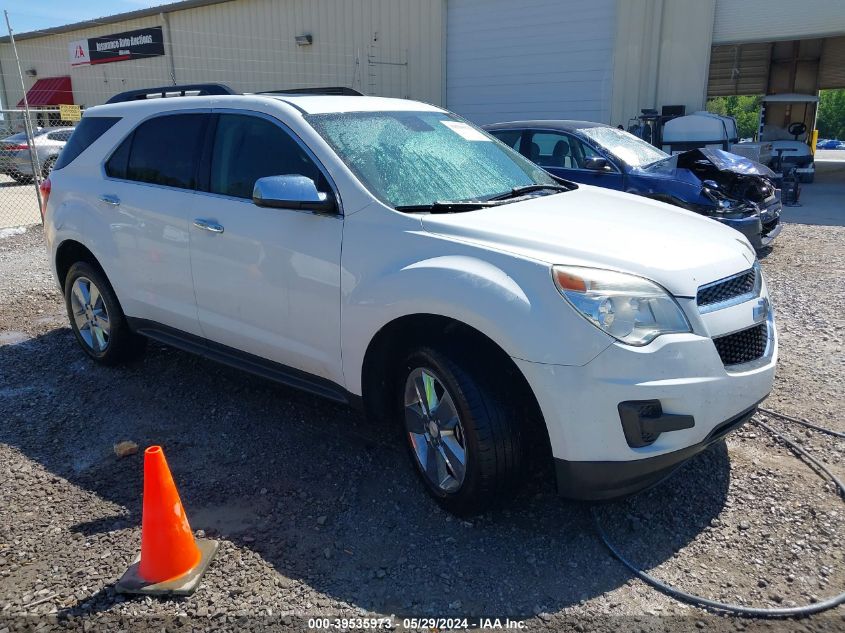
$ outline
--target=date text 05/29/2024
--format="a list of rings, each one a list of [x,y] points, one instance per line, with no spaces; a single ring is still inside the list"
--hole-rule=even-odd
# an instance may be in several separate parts
[[[521,630],[525,628],[525,622],[518,620],[512,620],[508,618],[480,618],[474,621],[467,618],[450,618],[422,617],[420,618],[403,618],[402,623],[403,629],[456,630],[478,629],[501,630]],[[366,618],[333,618],[320,617],[308,619],[308,629],[341,630],[394,629],[396,625],[393,617]]]

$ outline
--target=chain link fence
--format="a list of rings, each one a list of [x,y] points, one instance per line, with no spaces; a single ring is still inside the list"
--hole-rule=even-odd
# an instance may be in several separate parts
[[[24,110],[0,109],[0,230],[41,223],[38,187],[41,181],[47,177],[60,152],[72,133],[74,123],[60,120],[58,108],[52,109],[30,109],[30,125],[26,126],[26,114]]]

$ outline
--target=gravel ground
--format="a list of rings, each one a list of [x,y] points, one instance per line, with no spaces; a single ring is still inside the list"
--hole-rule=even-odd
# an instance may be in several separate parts
[[[398,626],[404,617],[465,616],[519,619],[530,629],[670,631],[727,630],[817,631],[845,629],[845,608],[798,621],[768,622],[722,618],[679,603],[649,588],[609,556],[596,535],[588,506],[557,499],[549,482],[535,481],[508,508],[464,522],[445,514],[422,493],[394,431],[367,422],[351,410],[153,343],[141,362],[118,370],[95,366],[77,349],[47,264],[40,229],[0,239],[0,632],[68,627],[89,630],[253,630],[306,628],[308,617],[394,616]],[[663,485],[633,498],[599,506],[599,518],[623,553],[664,580],[710,598],[764,607],[803,604],[830,596],[845,588],[845,509],[830,486],[753,424],[691,461]],[[841,406],[845,368],[843,313],[845,306],[845,228],[788,225],[763,264],[776,308],[781,335],[781,358],[774,392],[764,406],[845,432]],[[221,540],[221,548],[195,596],[183,599],[122,598],[112,588],[139,550],[143,455],[116,458],[111,446],[122,440],[163,445],[193,528]],[[771,419],[842,477],[844,443]]]

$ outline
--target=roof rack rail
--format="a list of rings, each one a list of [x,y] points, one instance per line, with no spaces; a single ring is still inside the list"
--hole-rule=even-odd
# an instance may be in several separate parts
[[[213,83],[195,84],[165,86],[159,87],[138,89],[122,92],[111,97],[106,103],[108,104],[141,100],[181,96],[235,95],[239,94],[226,85]]]
[[[284,89],[264,91],[255,94],[302,94],[321,95],[344,96],[364,96],[362,93],[349,87],[337,86],[331,87],[314,87],[304,88]]]

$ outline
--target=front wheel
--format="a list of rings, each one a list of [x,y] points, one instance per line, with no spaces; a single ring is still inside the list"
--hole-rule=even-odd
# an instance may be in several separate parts
[[[428,492],[448,511],[461,516],[466,516],[482,512],[507,497],[522,478],[522,434],[512,408],[500,399],[501,392],[494,387],[495,382],[482,368],[459,359],[454,360],[435,349],[423,348],[410,354],[403,364],[403,379],[400,383],[404,418],[404,428],[412,461]]]
[[[78,262],[70,268],[65,281],[65,298],[67,311],[73,332],[83,350],[89,357],[102,364],[111,365],[130,360],[140,355],[144,350],[146,339],[131,332],[113,289],[104,274],[97,268],[86,262]]]

